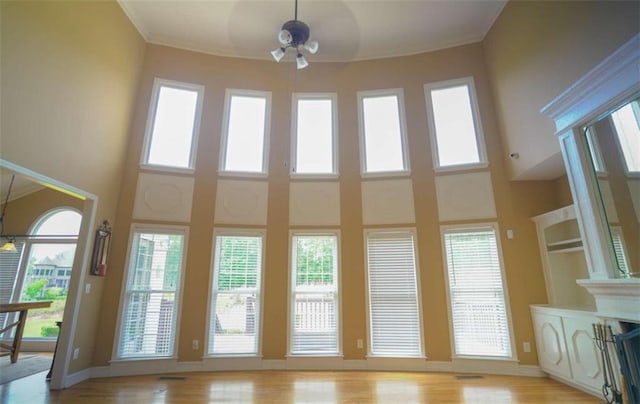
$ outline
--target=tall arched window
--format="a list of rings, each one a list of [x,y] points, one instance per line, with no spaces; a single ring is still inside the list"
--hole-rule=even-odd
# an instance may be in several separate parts
[[[64,207],[49,211],[36,220],[30,230],[29,234],[35,236],[26,239],[23,250],[23,257],[10,301],[25,301],[52,300],[52,305],[48,308],[29,311],[29,316],[25,326],[23,338],[55,338],[58,334],[57,321],[62,321],[73,264],[78,235],[82,218],[81,214],[74,209]]]

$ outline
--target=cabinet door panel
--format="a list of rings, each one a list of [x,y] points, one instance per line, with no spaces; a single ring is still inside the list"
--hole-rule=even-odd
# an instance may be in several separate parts
[[[603,376],[600,352],[593,339],[593,333],[592,324],[598,321],[595,318],[583,317],[574,318],[564,317],[563,320],[564,329],[567,341],[567,347],[570,360],[572,373],[575,381],[591,387],[600,388],[603,383]]]
[[[535,332],[537,351],[540,365],[544,371],[568,378],[571,378],[571,372],[564,338],[561,317],[538,313],[532,313]]]

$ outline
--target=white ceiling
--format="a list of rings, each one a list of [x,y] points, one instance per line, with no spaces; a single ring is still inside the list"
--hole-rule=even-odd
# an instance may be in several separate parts
[[[505,0],[298,0],[298,19],[308,24],[311,31],[311,39],[319,40],[320,48],[318,54],[308,57],[310,61],[341,62],[416,54],[481,41],[507,2]],[[142,35],[148,42],[224,56],[260,59],[271,59],[270,51],[277,47],[277,34],[282,24],[294,17],[294,0],[117,0]]]

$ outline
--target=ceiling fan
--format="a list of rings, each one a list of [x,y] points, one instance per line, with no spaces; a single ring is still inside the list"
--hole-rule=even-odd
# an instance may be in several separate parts
[[[294,19],[286,22],[282,26],[277,38],[281,46],[273,50],[271,53],[276,62],[280,62],[285,55],[288,49],[294,49],[296,53],[296,61],[297,69],[305,69],[309,64],[302,52],[303,49],[312,54],[316,54],[319,48],[319,43],[315,40],[309,40],[310,34],[310,30],[307,24],[297,19],[298,4],[298,0],[295,0],[295,8]]]

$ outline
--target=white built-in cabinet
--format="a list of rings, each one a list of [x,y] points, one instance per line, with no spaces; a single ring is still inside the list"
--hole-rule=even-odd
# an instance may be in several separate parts
[[[575,211],[572,204],[565,207],[533,217],[537,229],[538,241],[542,261],[549,305],[554,307],[573,308],[589,310],[595,310],[595,302],[593,296],[584,288],[577,284],[576,280],[590,278]]]
[[[587,290],[576,283],[577,279],[589,279],[589,271],[573,204],[532,218],[536,225],[549,305],[531,305],[531,311],[539,363],[543,371],[569,384],[595,395],[599,395],[603,382],[603,377],[600,353],[594,341],[593,324],[602,321],[595,316],[595,302],[593,297]]]
[[[564,382],[589,393],[599,396],[604,381],[600,352],[593,338],[594,334],[592,324],[601,322],[594,313],[576,310],[562,309],[540,305],[532,305],[531,310],[536,342],[539,364],[544,371],[554,377]]]

